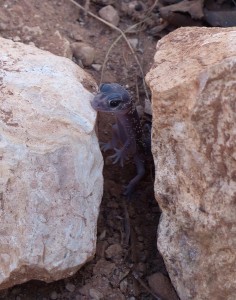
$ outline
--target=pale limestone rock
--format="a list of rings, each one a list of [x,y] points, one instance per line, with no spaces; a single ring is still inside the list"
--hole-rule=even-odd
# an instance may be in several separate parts
[[[0,289],[4,288],[33,279],[43,280],[47,282],[71,275],[75,272],[87,261],[93,257],[96,244],[96,226],[103,185],[102,172],[103,162],[94,128],[96,113],[90,106],[92,95],[84,86],[95,87],[95,82],[81,69],[69,60],[35,48],[0,38],[0,45],[0,161]]]
[[[152,149],[155,162],[155,192],[156,198],[163,212],[158,231],[158,247],[164,258],[171,279],[179,295],[182,300],[193,299],[223,299],[232,300],[236,298],[236,141],[236,28],[221,29],[217,28],[180,28],[158,42],[154,66],[147,76],[147,81],[152,91],[153,117]]]

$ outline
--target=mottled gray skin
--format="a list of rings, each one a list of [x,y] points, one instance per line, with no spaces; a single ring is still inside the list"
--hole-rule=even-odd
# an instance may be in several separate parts
[[[129,156],[133,157],[136,166],[137,172],[136,176],[133,178],[125,188],[124,195],[130,196],[138,183],[145,173],[144,162],[145,150],[145,146],[142,140],[142,130],[138,114],[131,98],[126,90],[118,84],[114,83],[105,83],[100,86],[98,95],[96,95],[91,103],[92,107],[97,111],[112,113],[116,116],[116,124],[112,126],[113,131],[112,140],[107,143],[101,143],[101,148],[104,152],[112,148],[116,153],[110,157],[114,164],[118,162],[123,168],[124,161]]]

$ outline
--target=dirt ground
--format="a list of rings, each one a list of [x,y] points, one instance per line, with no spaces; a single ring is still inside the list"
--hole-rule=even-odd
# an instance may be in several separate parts
[[[104,157],[105,161],[104,174],[105,183],[104,192],[98,223],[98,236],[96,256],[72,277],[48,284],[37,281],[32,281],[0,292],[0,299],[10,299],[22,300],[35,299],[39,300],[56,299],[127,299],[131,300],[140,299],[158,299],[153,290],[148,284],[148,277],[153,274],[158,273],[168,276],[163,260],[157,250],[156,242],[157,228],[160,216],[160,211],[154,198],[153,187],[154,174],[152,158],[147,162],[146,175],[135,192],[132,201],[128,202],[122,195],[122,186],[128,183],[135,171],[132,161],[128,161],[123,169],[111,163],[107,158],[108,153]],[[33,45],[56,54],[70,56],[72,43],[80,41],[92,46],[95,50],[94,66],[89,65],[84,68],[99,84],[101,80],[101,68],[108,50],[120,33],[81,11],[69,0],[0,0],[0,33],[2,37]],[[171,24],[167,26],[158,12],[157,1],[126,1],[99,0],[90,2],[89,10],[97,15],[99,10],[107,4],[113,4],[120,16],[119,28],[124,30],[137,23],[141,23],[126,34],[135,44],[134,50],[140,61],[144,75],[148,72],[152,64],[157,41],[163,36],[175,28]],[[117,82],[127,87],[139,108],[144,107],[144,101],[147,96],[144,89],[141,71],[126,43],[121,39],[113,47],[103,73],[102,82]],[[113,117],[105,114],[99,114],[98,121],[98,132],[100,141],[107,141],[111,136],[111,126],[113,122]],[[159,286],[155,291],[161,295],[171,287],[167,286]],[[130,242],[127,244],[127,226],[130,222]],[[142,114],[142,121],[150,121],[150,115]],[[77,1],[83,6],[90,1]],[[76,60],[74,56],[73,60],[81,66],[81,61]]]

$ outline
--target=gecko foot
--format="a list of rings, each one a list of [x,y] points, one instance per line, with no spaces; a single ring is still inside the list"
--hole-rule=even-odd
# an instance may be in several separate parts
[[[110,142],[105,143],[103,142],[99,142],[100,147],[103,152],[106,152],[108,150],[113,149],[113,148],[110,143]]]
[[[116,153],[108,157],[113,160],[113,164],[117,164],[115,163],[119,162],[122,168],[124,165],[124,151],[123,153],[122,149],[120,149],[114,148],[115,152]]]

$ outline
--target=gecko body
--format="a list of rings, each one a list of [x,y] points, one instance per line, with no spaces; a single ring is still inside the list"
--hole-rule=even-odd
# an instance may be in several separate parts
[[[132,157],[136,166],[137,174],[129,183],[125,188],[124,194],[129,196],[133,193],[134,188],[145,174],[144,160],[145,154],[145,145],[142,139],[143,137],[142,129],[137,111],[129,94],[122,86],[116,83],[105,83],[100,86],[98,94],[94,98],[91,103],[92,107],[97,111],[112,113],[116,116],[116,124],[113,125],[112,130],[112,139],[107,143],[101,143],[101,149],[104,151],[111,149],[115,151],[114,155],[110,156],[114,164],[119,163],[123,168],[124,161],[130,156]]]

